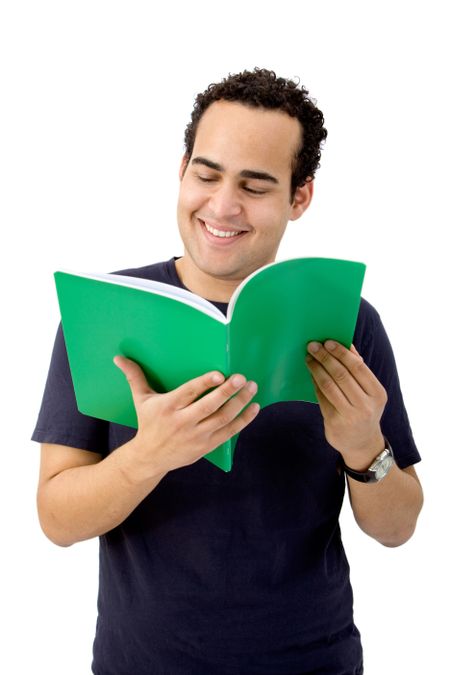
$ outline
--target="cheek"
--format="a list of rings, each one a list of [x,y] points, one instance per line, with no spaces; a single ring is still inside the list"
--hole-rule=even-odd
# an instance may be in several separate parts
[[[251,215],[252,224],[259,229],[262,234],[267,237],[273,239],[280,237],[285,230],[288,217],[284,213],[280,208],[279,204],[260,203],[253,211]]]
[[[205,198],[201,190],[199,190],[197,186],[191,185],[186,183],[181,187],[179,195],[179,211],[187,212],[191,212],[197,210],[201,205],[204,201]]]

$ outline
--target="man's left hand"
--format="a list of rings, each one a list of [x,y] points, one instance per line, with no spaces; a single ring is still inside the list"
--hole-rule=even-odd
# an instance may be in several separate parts
[[[353,345],[350,350],[335,341],[328,340],[323,344],[316,342],[309,343],[306,364],[311,373],[321,411],[324,419],[325,435],[329,444],[341,453],[346,464],[355,470],[365,471],[375,458],[384,448],[384,439],[380,426],[380,420],[387,402],[387,393],[382,385],[365,363]]]

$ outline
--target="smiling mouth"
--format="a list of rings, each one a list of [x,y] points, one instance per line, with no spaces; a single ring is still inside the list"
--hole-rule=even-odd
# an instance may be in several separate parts
[[[245,234],[245,231],[239,230],[223,230],[217,229],[209,225],[203,220],[199,219],[199,221],[204,228],[207,232],[215,237],[223,239],[228,239],[235,238],[241,235]]]

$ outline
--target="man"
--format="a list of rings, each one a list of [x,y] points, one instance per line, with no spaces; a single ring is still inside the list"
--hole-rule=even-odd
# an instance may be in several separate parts
[[[58,333],[41,411],[33,438],[43,444],[38,502],[41,525],[49,538],[62,546],[100,535],[99,613],[92,671],[98,675],[243,675],[358,674],[363,672],[360,636],[353,622],[352,593],[338,522],[347,477],[353,511],[360,528],[387,546],[398,546],[412,535],[422,503],[422,490],[412,465],[420,460],[405,411],[392,352],[377,312],[363,299],[351,350],[334,342],[310,343],[306,357],[320,405],[298,402],[280,403],[261,410],[251,402],[258,387],[249,373],[236,373],[226,379],[218,372],[207,373],[166,394],[153,393],[138,365],[120,356],[114,360],[129,381],[138,417],[138,431],[86,417],[77,412],[62,334]],[[199,95],[186,134],[186,152],[181,163],[178,221],[185,252],[182,257],[124,273],[165,281],[203,295],[224,311],[234,289],[249,273],[274,260],[288,221],[298,219],[310,204],[324,131],[322,114],[308,98],[308,92],[268,71],[257,69],[229,77]],[[201,457],[236,433],[241,431],[231,473],[225,474]],[[375,475],[373,485],[362,482]]]

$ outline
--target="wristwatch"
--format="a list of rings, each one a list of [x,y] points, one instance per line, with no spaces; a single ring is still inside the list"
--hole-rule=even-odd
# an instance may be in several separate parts
[[[378,455],[370,466],[366,471],[361,472],[353,470],[344,463],[343,464],[344,471],[351,477],[359,482],[368,483],[375,483],[381,481],[388,474],[394,463],[394,457],[392,449],[387,439],[385,437],[385,449]]]

